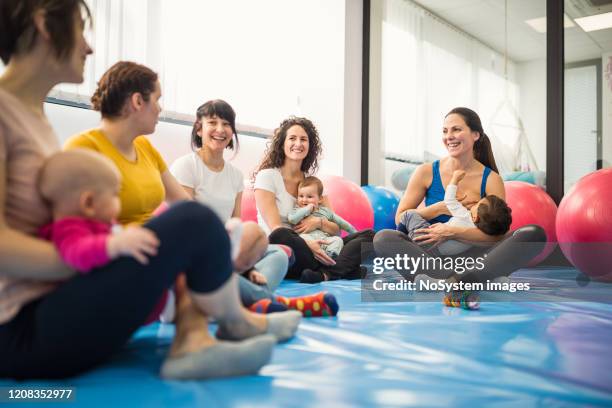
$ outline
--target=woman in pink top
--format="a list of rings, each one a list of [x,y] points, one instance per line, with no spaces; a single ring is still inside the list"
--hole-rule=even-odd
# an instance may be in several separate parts
[[[0,79],[0,378],[58,378],[76,375],[107,360],[126,343],[147,316],[165,289],[174,283],[179,272],[185,271],[187,285],[182,287],[183,295],[191,298],[188,309],[178,307],[176,336],[163,370],[163,376],[175,378],[205,378],[253,373],[269,361],[274,342],[293,336],[297,325],[295,318],[275,319],[250,313],[241,307],[231,263],[229,239],[222,224],[212,211],[194,202],[180,203],[145,225],[158,239],[157,253],[144,265],[129,257],[121,257],[84,275],[79,275],[62,263],[52,244],[36,237],[37,229],[51,220],[51,214],[44,204],[36,187],[38,173],[46,159],[59,149],[58,141],[44,114],[43,105],[50,88],[61,82],[82,83],[85,59],[92,51],[83,36],[84,16],[90,17],[84,0],[3,0],[0,4],[0,57],[7,67]],[[222,341],[210,336],[205,325],[207,315],[216,318],[220,327],[218,336],[232,341]]]

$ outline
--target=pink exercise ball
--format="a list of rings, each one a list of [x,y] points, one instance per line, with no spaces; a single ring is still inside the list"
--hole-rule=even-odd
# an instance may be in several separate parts
[[[257,210],[255,201],[254,190],[249,186],[244,189],[242,193],[241,206],[241,217],[242,221],[252,221],[257,222]]]
[[[324,194],[328,196],[329,200],[334,212],[351,224],[358,230],[371,229],[374,224],[374,213],[367,196],[363,190],[356,184],[340,176],[323,176],[322,179],[324,186]]]
[[[560,247],[567,259],[577,268],[584,273],[595,279],[606,281],[612,281],[612,168],[607,168],[589,174],[580,179],[563,198],[560,204],[556,221],[556,227]]]
[[[505,181],[506,201],[512,210],[512,223],[509,230],[513,231],[525,225],[534,224],[538,225],[544,229],[547,239],[547,243],[542,252],[529,263],[531,267],[535,266],[548,257],[553,251],[556,245],[557,240],[556,235],[555,222],[557,211],[557,206],[550,196],[541,188],[532,184],[520,181]]]

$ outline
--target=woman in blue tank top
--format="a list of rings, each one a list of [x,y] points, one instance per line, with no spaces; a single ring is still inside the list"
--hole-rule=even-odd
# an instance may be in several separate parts
[[[376,234],[374,241],[375,250],[379,256],[394,256],[399,252],[413,257],[430,255],[420,246],[439,243],[449,239],[453,239],[476,243],[493,243],[504,240],[492,249],[479,247],[472,251],[467,251],[471,254],[487,252],[484,270],[478,272],[477,280],[481,281],[507,275],[527,265],[529,261],[539,253],[546,241],[544,231],[538,226],[527,226],[514,231],[510,237],[488,235],[478,229],[453,226],[445,224],[450,215],[443,201],[445,189],[455,170],[464,170],[466,174],[457,193],[457,199],[468,209],[486,195],[495,195],[505,200],[504,182],[498,173],[489,138],[485,133],[478,115],[468,108],[459,107],[450,111],[444,119],[442,141],[448,153],[446,157],[433,163],[422,164],[415,171],[399,204],[396,216],[397,224],[405,211],[415,209],[424,201],[426,206],[418,212],[434,225],[421,231],[422,235],[416,237],[414,242],[400,231],[384,230]],[[448,271],[427,271],[430,276],[443,278],[448,277]],[[536,245],[520,245],[520,250],[518,243],[536,243]]]
[[[437,160],[432,163],[432,183],[426,191],[425,200],[425,206],[429,206],[438,202],[443,201],[445,193],[445,189],[442,183],[440,173],[440,160]],[[484,169],[482,173],[482,180],[480,186],[480,194],[479,198],[483,198],[487,195],[486,190],[488,177],[491,172],[491,168],[484,165]],[[430,220],[431,224],[440,222],[445,223],[450,219],[450,215],[442,214]]]

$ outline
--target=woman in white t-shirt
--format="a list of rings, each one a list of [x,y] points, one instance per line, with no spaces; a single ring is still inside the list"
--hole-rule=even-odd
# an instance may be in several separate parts
[[[305,118],[291,117],[282,122],[275,133],[256,174],[254,187],[259,223],[268,234],[270,243],[287,245],[293,249],[296,260],[287,273],[289,279],[298,279],[302,282],[313,283],[325,280],[362,278],[365,270],[360,267],[361,259],[361,243],[372,243],[374,231],[366,230],[344,237],[344,247],[335,261],[327,255],[320,245],[322,240],[304,240],[298,235],[320,229],[334,236],[339,233],[338,225],[328,220],[312,216],[307,217],[295,226],[290,225],[286,217],[295,205],[299,183],[308,175],[314,174],[318,168],[318,161],[322,149],[317,129],[311,121]],[[322,205],[331,208],[329,201],[324,193]]]
[[[225,160],[223,156],[224,150],[238,148],[238,139],[235,123],[235,112],[229,104],[222,100],[211,100],[200,106],[197,110],[191,141],[194,151],[176,160],[171,167],[171,172],[188,193],[197,201],[210,207],[225,223],[232,217],[241,217],[241,200],[244,183],[241,171]],[[253,269],[246,271],[239,281],[240,295],[245,306],[251,306],[263,299],[275,300],[272,294],[285,276],[288,268],[288,258],[286,252],[277,245],[267,245],[268,241],[261,228],[255,222],[245,222],[242,227],[243,233],[241,245],[264,245],[265,252]]]

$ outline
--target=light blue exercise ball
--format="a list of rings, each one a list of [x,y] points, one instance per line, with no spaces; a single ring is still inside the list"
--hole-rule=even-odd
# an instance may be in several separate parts
[[[360,187],[366,194],[374,212],[374,230],[379,231],[383,229],[396,229],[395,219],[395,215],[399,202],[399,197],[392,191],[384,187],[368,185]]]

